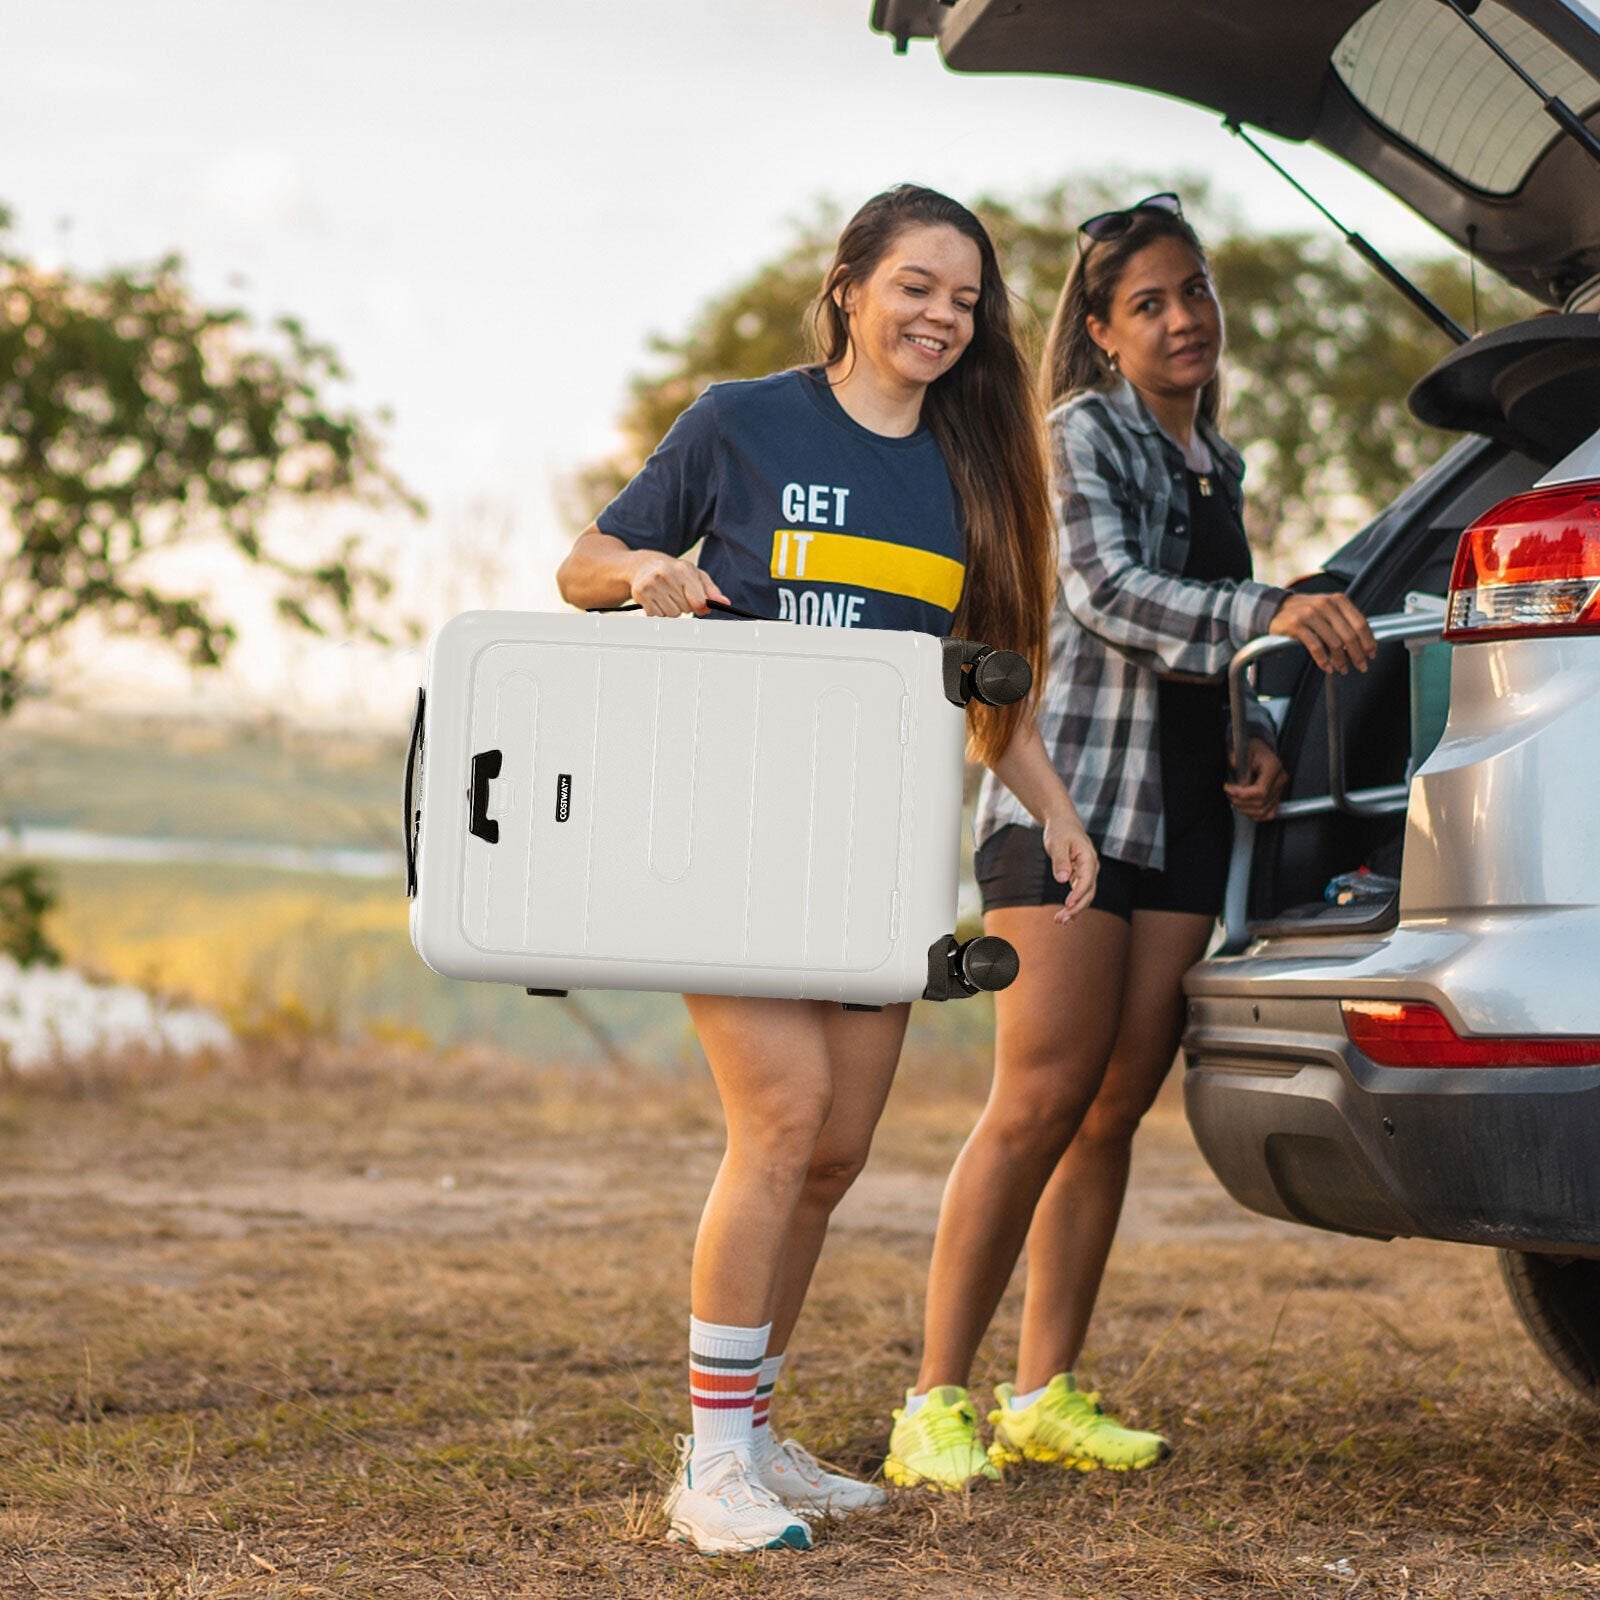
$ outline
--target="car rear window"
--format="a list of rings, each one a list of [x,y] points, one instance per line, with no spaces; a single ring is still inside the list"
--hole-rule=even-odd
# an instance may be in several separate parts
[[[1492,194],[1513,193],[1559,133],[1538,99],[1449,8],[1434,0],[1380,0],[1351,27],[1333,53],[1332,65],[1355,99],[1373,118],[1465,184]],[[1546,36],[1493,0],[1483,0],[1473,16],[1542,87],[1585,116],[1600,104],[1600,84]]]

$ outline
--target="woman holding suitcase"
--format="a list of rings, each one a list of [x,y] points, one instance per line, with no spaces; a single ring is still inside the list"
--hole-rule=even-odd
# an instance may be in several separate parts
[[[1081,1469],[1143,1469],[1168,1454],[1161,1436],[1121,1426],[1073,1376],[1119,1217],[1135,1131],[1172,1063],[1182,1030],[1182,973],[1202,955],[1223,902],[1233,811],[1270,819],[1286,781],[1264,721],[1250,742],[1246,773],[1228,781],[1222,674],[1236,649],[1265,632],[1298,637],[1324,670],[1365,669],[1376,647],[1363,615],[1342,595],[1304,596],[1254,582],[1239,505],[1243,461],[1216,429],[1223,322],[1203,251],[1172,193],[1088,220],[1047,341],[1043,379],[1055,481],[1060,568],[1047,687],[1037,713],[1046,745],[1077,800],[1102,860],[1095,908],[1065,930],[1052,925],[1049,852],[1003,769],[986,776],[978,807],[976,869],[988,930],[1017,947],[1022,975],[997,997],[996,1069],[989,1102],[951,1172],[930,1270],[922,1371],[894,1426],[886,1474],[894,1482],[954,1490],[1024,1458]],[[1016,1382],[997,1386],[991,1448],[983,1450],[966,1390],[971,1364],[1025,1242],[1029,1261]]]
[[[934,191],[904,185],[870,200],[846,226],[811,313],[818,364],[753,381],[713,385],[682,415],[639,474],[578,539],[558,575],[564,598],[585,607],[633,600],[654,616],[707,615],[715,602],[758,616],[962,635],[1019,651],[1042,677],[1051,582],[1051,536],[1041,429],[994,250],[982,224],[965,208]],[[823,1468],[796,1440],[775,1441],[769,1400],[834,1209],[862,1167],[895,1070],[910,1007],[855,1014],[823,1002],[688,995],[687,1003],[722,1100],[728,1143],[697,1234],[691,1284],[690,1393],[693,1424],[666,1507],[674,1533],[706,1552],[809,1546],[808,1520],[879,1505],[883,1490]],[[1069,795],[1048,758],[1030,707],[972,708],[971,742],[1040,828],[1062,922],[1088,905],[1098,864]],[[702,539],[698,564],[684,557]]]

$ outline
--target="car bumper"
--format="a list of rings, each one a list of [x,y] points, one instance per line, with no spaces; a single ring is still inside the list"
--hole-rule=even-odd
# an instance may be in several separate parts
[[[1407,1235],[1600,1257],[1600,1068],[1393,1069],[1375,1066],[1349,1044],[1339,1004],[1343,998],[1432,999],[1461,1015],[1402,928],[1388,940],[1294,949],[1203,962],[1189,974],[1186,1105],[1200,1149],[1225,1187],[1242,1204],[1264,1214],[1339,1231],[1381,1237]]]

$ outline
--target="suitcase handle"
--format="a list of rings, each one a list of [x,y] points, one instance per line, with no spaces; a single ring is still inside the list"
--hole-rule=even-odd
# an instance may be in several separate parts
[[[469,832],[491,844],[497,844],[499,836],[499,823],[488,818],[487,812],[490,783],[501,774],[502,751],[495,749],[474,755],[472,759]]]
[[[707,603],[710,609],[743,620],[759,621],[772,619],[761,617],[725,602],[708,599]],[[607,614],[619,612],[639,611],[643,609],[637,602],[627,602],[618,606],[610,607],[592,607],[587,609],[591,614]]]
[[[425,691],[419,687],[406,760],[403,796],[403,828],[406,868],[406,891],[408,900],[417,894],[417,845],[420,828],[420,810],[414,811],[415,780],[420,764],[423,742]]]

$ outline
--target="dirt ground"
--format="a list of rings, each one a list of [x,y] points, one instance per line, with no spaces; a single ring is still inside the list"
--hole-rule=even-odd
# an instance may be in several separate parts
[[[1426,1243],[1343,1240],[1250,1216],[1216,1187],[1169,1096],[1142,1133],[1126,1221],[1084,1367],[1116,1410],[1173,1438],[1173,1461],[1134,1478],[1030,1470],[964,1499],[900,1494],[883,1515],[822,1532],[814,1552],[707,1561],[669,1543],[656,1511],[683,1411],[688,1244],[720,1147],[714,1104],[699,1081],[535,1074],[503,1062],[431,1065],[337,1055],[199,1073],[159,1067],[0,1082],[0,1596],[170,1597],[639,1595],[1600,1596],[1598,1418],[1560,1392],[1514,1321],[1489,1253]],[[914,1375],[923,1274],[944,1172],[975,1110],[973,1087],[908,1072],[897,1087],[872,1166],[842,1208],[779,1397],[779,1424],[844,1466],[874,1470],[898,1390]],[[1013,1292],[980,1359],[979,1397],[1009,1373],[1018,1306]]]

